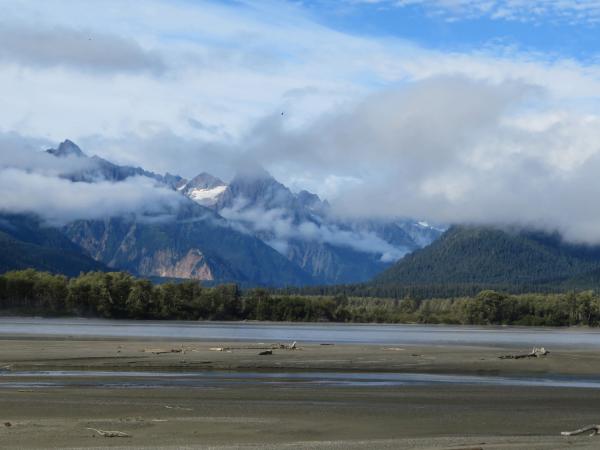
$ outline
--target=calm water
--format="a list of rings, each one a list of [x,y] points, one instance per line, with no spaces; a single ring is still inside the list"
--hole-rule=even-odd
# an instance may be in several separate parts
[[[403,345],[458,345],[523,347],[544,346],[551,349],[557,347],[600,348],[600,330],[584,329],[522,327],[487,327],[420,325],[390,325],[378,324],[360,325],[338,324],[297,324],[267,323],[156,321],[120,321],[96,319],[58,319],[3,317],[0,321],[0,335],[41,335],[83,337],[87,336],[186,339],[225,341],[284,342],[364,344]]]
[[[213,371],[182,373],[140,372],[64,371],[43,371],[41,372],[0,372],[0,388],[39,388],[58,387],[155,388],[182,387],[211,388],[239,385],[243,386],[254,385],[279,387],[384,387],[426,385],[481,385],[527,387],[571,388],[600,389],[600,378],[540,377],[530,378],[458,375],[421,374],[415,373],[355,373],[333,372],[243,372]]]

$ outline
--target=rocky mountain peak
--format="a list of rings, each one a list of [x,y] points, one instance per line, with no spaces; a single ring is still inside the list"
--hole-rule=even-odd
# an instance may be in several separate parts
[[[253,207],[260,206],[266,209],[275,208],[293,208],[295,201],[294,194],[284,185],[279,182],[267,171],[259,167],[255,167],[250,170],[244,170],[238,173],[231,182],[228,187],[219,203],[219,207],[231,207],[236,199],[244,199],[247,204]]]
[[[183,184],[181,184],[176,188],[189,198],[202,206],[211,207],[215,206],[220,199],[227,188],[227,185],[220,179],[210,174],[203,172]]]
[[[59,144],[58,149],[48,149],[47,152],[57,157],[67,157],[71,156],[80,157],[84,157],[86,156],[80,148],[80,147],[70,140],[68,139]]]
[[[190,180],[185,184],[185,189],[212,189],[221,186],[226,186],[226,183],[217,177],[205,172],[204,171]]]

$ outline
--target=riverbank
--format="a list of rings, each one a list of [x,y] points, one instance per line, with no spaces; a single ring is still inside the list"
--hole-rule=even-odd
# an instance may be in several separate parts
[[[560,436],[560,430],[573,428],[597,419],[599,392],[582,389],[554,389],[461,387],[449,390],[442,386],[369,389],[340,388],[331,390],[317,388],[232,386],[226,389],[97,389],[83,388],[19,390],[0,389],[2,423],[10,421],[11,426],[0,429],[0,447],[5,448],[93,448],[106,447],[129,448],[313,448],[335,449],[360,448],[499,449],[598,448],[598,438]],[[119,431],[129,434],[130,438],[104,438],[88,428]]]
[[[596,377],[600,370],[598,351],[559,349],[542,358],[498,359],[502,355],[519,351],[514,348],[447,346],[326,345],[297,343],[295,349],[279,348],[271,343],[51,337],[0,336],[0,366],[5,368],[0,380],[1,423],[11,423],[0,427],[0,448],[77,448],[81,447],[168,448],[387,448],[486,449],[597,448],[600,438],[562,437],[559,432],[599,421],[600,389],[553,387],[458,384],[355,385],[334,387],[318,382],[312,383],[275,379],[265,383],[245,381],[246,370],[267,374],[308,372],[449,374],[490,377],[513,376],[530,379],[553,375],[571,379]],[[155,385],[150,376],[137,385],[110,383],[110,377],[44,376],[40,372],[49,371],[156,371],[184,374],[225,371],[238,377],[229,384]],[[124,431],[130,438],[104,438],[88,428]],[[32,386],[21,383],[20,371],[32,371],[25,378]],[[62,387],[48,381],[67,378]],[[269,347],[273,354],[258,355]]]
[[[207,341],[105,338],[67,338],[0,335],[0,367],[8,366],[14,371],[74,370],[157,371],[245,370],[394,372],[510,376],[541,376],[545,375],[590,377],[600,375],[600,353],[595,349],[550,349],[548,357],[501,360],[500,356],[527,353],[531,348],[485,347],[479,346],[365,345],[315,344],[298,342],[293,350],[287,348],[291,343],[276,344],[267,342],[231,341]],[[264,351],[272,351],[271,355],[258,355]]]

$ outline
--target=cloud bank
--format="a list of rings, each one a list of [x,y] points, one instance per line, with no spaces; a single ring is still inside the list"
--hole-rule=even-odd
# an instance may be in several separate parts
[[[108,160],[191,177],[204,170],[228,179],[237,161],[256,160],[284,183],[317,192],[332,203],[339,214],[361,216],[409,216],[434,222],[513,223],[561,230],[571,240],[600,242],[600,215],[594,205],[600,189],[596,176],[600,151],[600,66],[594,58],[583,62],[567,54],[549,54],[492,45],[476,48],[434,49],[398,37],[357,35],[329,27],[309,14],[296,2],[166,2],[152,0],[142,3],[111,0],[64,3],[57,0],[18,3],[0,0],[4,14],[0,27],[0,130],[41,137],[38,141],[57,141],[69,137]],[[597,1],[453,0],[397,0],[386,2],[368,1],[392,6],[422,8],[450,19],[476,17],[534,21],[551,16],[567,22],[594,24],[600,7]],[[31,170],[26,157],[8,167],[20,175],[54,179],[65,169],[39,160]],[[155,189],[136,185],[139,199]],[[10,197],[20,197],[15,185],[5,184]],[[68,191],[73,187],[58,179],[55,183]]]
[[[219,213],[238,227],[241,231],[259,235],[264,238],[267,243],[282,254],[287,255],[290,241],[314,242],[346,247],[356,251],[378,255],[382,262],[393,262],[403,257],[410,249],[397,247],[389,243],[372,232],[362,230],[346,229],[334,224],[318,223],[307,220],[298,221],[293,219],[286,210],[278,208],[265,209],[259,206],[247,207],[247,202],[242,198],[238,198],[232,207],[221,209]]]
[[[46,153],[27,149],[26,145],[19,146],[15,138],[1,137],[0,143],[0,212],[9,213],[34,213],[52,225],[63,225],[71,221],[82,219],[100,219],[113,216],[166,217],[174,215],[178,206],[183,200],[182,196],[146,177],[131,177],[118,183],[99,180],[93,183],[71,181],[63,176],[90,167],[94,162],[86,158],[69,157],[57,158]]]
[[[555,108],[543,90],[522,82],[488,83],[462,77],[443,77],[404,86],[400,89],[374,94],[346,109],[322,118],[301,129],[287,130],[276,120],[267,119],[253,131],[251,153],[258,159],[272,165],[283,164],[288,170],[311,171],[315,180],[333,174],[360,180],[339,192],[331,204],[339,214],[363,217],[415,217],[439,223],[463,223],[519,225],[561,231],[568,240],[600,243],[600,209],[595,206],[600,193],[600,116]]]
[[[0,22],[0,61],[10,62],[35,68],[68,67],[98,73],[109,73],[146,71],[158,74],[165,70],[165,64],[157,52],[144,50],[135,40],[97,31],[83,31],[62,26],[48,27],[36,27],[25,24],[18,26]]]

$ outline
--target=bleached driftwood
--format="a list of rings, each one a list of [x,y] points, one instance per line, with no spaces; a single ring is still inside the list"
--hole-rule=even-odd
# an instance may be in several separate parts
[[[92,430],[96,432],[100,435],[104,437],[130,437],[132,436],[128,434],[120,431],[113,431],[101,430],[89,427],[87,427],[87,429]]]
[[[185,354],[185,350],[182,346],[181,348],[165,349],[144,349],[143,351],[146,353],[152,353],[156,355],[162,354],[175,353],[180,353]]]
[[[176,406],[165,405],[165,408],[168,409],[183,410],[188,411],[192,411],[193,409],[191,408],[183,407],[175,405]]]
[[[588,425],[573,431],[565,431],[561,432],[561,435],[566,436],[572,436],[582,434],[587,432],[591,432],[590,435],[591,437],[600,433],[600,425],[595,425],[591,424],[593,425]]]
[[[226,352],[230,352],[234,350],[261,350],[268,351],[277,349],[288,350],[298,350],[297,341],[295,341],[290,344],[274,344],[268,345],[250,346],[228,347],[213,347],[208,349],[211,351]]]
[[[503,359],[518,359],[536,357],[542,357],[547,355],[550,353],[544,347],[538,348],[534,347],[531,352],[522,354],[515,354],[503,355],[498,358]]]

